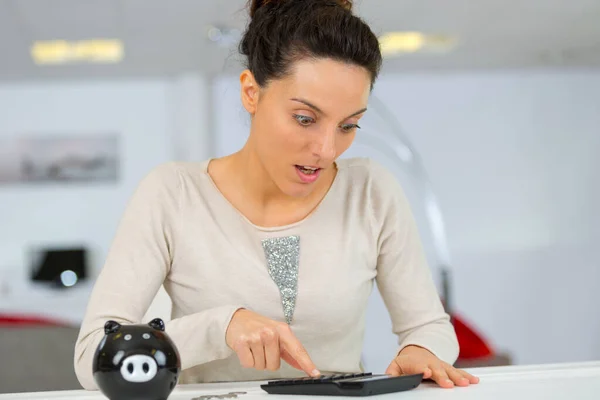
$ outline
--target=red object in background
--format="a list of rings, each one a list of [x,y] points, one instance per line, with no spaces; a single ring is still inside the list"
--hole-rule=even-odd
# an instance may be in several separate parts
[[[493,357],[494,353],[490,346],[486,343],[482,336],[464,321],[453,314],[452,319],[457,336],[460,348],[459,359],[466,360],[479,359],[484,358]]]
[[[48,318],[31,316],[13,315],[4,315],[0,314],[0,327],[16,327],[33,326],[37,327],[44,326],[64,326],[64,324],[59,321],[53,320]]]
[[[449,300],[451,300],[451,286],[449,269],[443,267],[441,271],[442,279],[442,302],[447,313],[449,314],[456,333],[460,349],[458,359],[461,360],[474,360],[495,357],[496,355],[489,344],[484,340],[482,335],[466,322],[455,314]]]

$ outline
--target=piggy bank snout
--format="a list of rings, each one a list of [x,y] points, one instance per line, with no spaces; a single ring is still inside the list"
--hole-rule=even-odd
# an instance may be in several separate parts
[[[133,383],[141,383],[150,381],[157,375],[157,363],[153,358],[145,355],[130,355],[122,361],[122,366],[119,372],[125,381]]]

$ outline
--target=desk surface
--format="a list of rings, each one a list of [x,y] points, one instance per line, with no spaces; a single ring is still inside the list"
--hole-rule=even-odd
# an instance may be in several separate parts
[[[486,400],[507,399],[511,400],[532,399],[574,399],[583,400],[600,399],[600,362],[595,362],[564,364],[480,368],[468,370],[481,378],[479,384],[464,388],[442,389],[430,383],[424,383],[412,391],[378,396],[367,397],[367,399],[382,399],[425,400],[429,399]],[[259,388],[260,382],[241,382],[228,384],[182,385],[174,390],[168,400],[192,400],[201,396],[205,399],[210,395],[216,396],[236,392],[246,392],[237,398],[241,400],[268,399],[304,400],[311,397],[297,396],[284,396],[268,395]],[[47,400],[105,400],[104,396],[98,392],[92,392],[91,391],[69,391],[9,394],[0,395],[0,400],[16,399]]]

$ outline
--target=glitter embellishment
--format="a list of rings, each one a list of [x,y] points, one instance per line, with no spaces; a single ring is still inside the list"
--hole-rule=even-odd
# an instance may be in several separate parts
[[[288,324],[291,324],[292,318],[294,312],[297,292],[299,257],[299,250],[300,238],[297,236],[286,236],[288,237],[272,238],[262,240],[262,245],[265,253],[269,274],[279,288],[285,318]]]

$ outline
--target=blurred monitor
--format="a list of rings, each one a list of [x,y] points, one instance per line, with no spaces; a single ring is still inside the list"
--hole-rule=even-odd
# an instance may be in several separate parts
[[[74,286],[81,281],[87,279],[87,250],[84,248],[49,248],[37,250],[32,262],[31,269],[31,280],[35,282],[43,282],[52,284],[60,288],[66,288]]]

